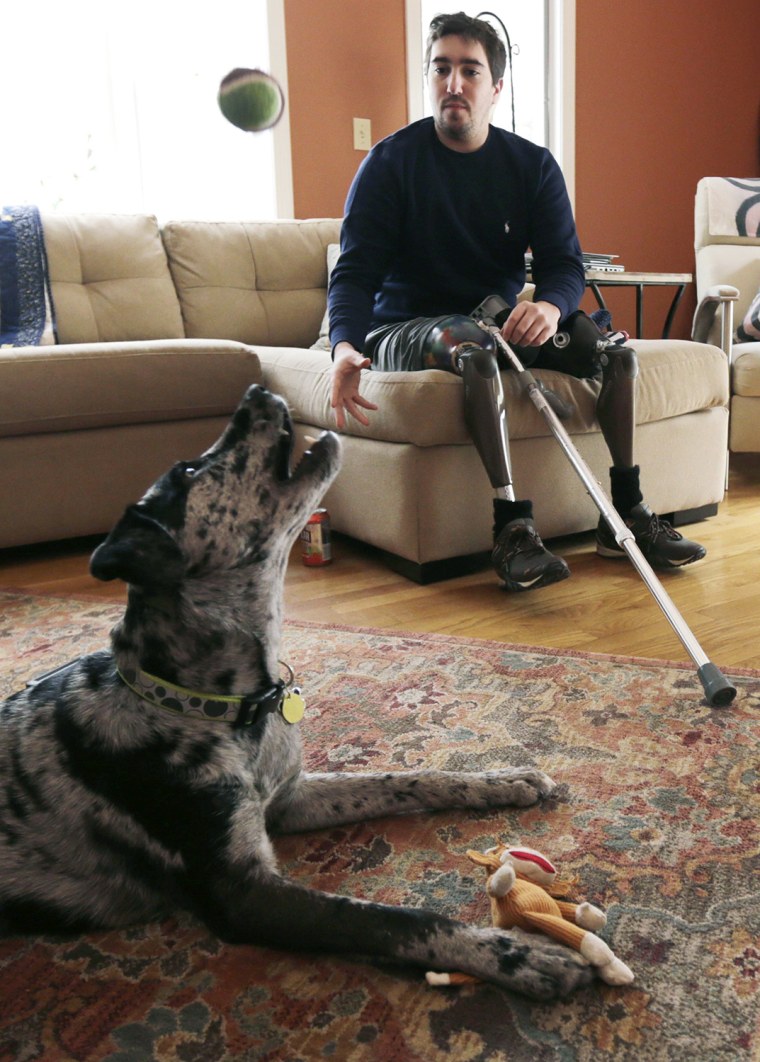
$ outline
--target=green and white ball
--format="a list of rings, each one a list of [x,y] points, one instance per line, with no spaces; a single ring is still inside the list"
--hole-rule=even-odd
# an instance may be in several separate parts
[[[273,127],[279,120],[282,115],[284,107],[284,96],[279,84],[272,76],[258,69],[237,68],[229,73],[220,83],[218,98],[218,104],[224,116],[233,124],[244,131],[257,132]]]

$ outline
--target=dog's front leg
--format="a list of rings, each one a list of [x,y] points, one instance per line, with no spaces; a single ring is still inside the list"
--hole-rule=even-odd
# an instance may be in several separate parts
[[[463,808],[484,809],[505,806],[528,806],[549,795],[555,788],[554,782],[542,772],[528,768],[507,768],[485,772],[464,772],[436,771],[351,774],[333,773],[299,775],[273,802],[267,813],[267,825],[273,831],[284,833],[316,829],[383,816],[429,809]]]
[[[556,944],[541,935],[514,934],[494,929],[476,929],[426,910],[388,906],[311,890],[265,869],[245,873],[218,871],[211,896],[207,892],[202,914],[219,936],[234,943],[382,958],[428,969],[448,970],[457,969],[536,999],[548,1000],[566,996],[573,989],[590,983],[597,974],[574,950]]]

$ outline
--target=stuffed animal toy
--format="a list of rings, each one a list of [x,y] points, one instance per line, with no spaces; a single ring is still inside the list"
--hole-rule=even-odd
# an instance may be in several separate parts
[[[606,914],[586,901],[580,904],[557,898],[567,895],[574,882],[558,880],[556,868],[544,855],[527,847],[498,845],[483,852],[468,850],[467,854],[473,863],[485,868],[487,873],[486,890],[491,902],[492,925],[504,929],[519,928],[528,932],[540,932],[575,949],[592,965],[596,967],[602,980],[611,985],[623,985],[633,981],[634,975],[627,965],[617,958],[606,943],[593,932],[606,925]],[[444,973],[432,971],[426,974],[427,983],[435,986],[471,983],[477,983],[477,978],[460,972]]]

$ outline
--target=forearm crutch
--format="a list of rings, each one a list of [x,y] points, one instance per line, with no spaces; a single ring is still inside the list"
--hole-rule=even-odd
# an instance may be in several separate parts
[[[616,541],[625,551],[695,665],[708,702],[712,707],[726,707],[733,701],[737,691],[715,664],[710,661],[651,567],[635,540],[634,534],[622,519],[572,442],[567,432],[547,400],[539,384],[501,335],[499,320],[502,324],[509,309],[499,296],[489,296],[471,315],[482,329],[491,334],[517,375],[520,386],[543,416],[551,431],[581,480],[600,513],[614,534]]]

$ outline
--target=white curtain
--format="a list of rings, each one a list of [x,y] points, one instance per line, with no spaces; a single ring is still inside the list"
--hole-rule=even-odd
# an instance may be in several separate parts
[[[154,213],[162,222],[171,218],[228,219],[264,219],[277,217],[273,133],[244,134],[226,121],[215,103],[220,80],[234,67],[269,67],[267,0],[217,0],[200,6],[174,0],[139,0],[125,5],[108,0],[69,0],[55,5],[29,0],[24,4],[8,4],[2,20],[3,56],[0,66],[3,146],[1,196],[3,204],[32,203],[44,210]]]

